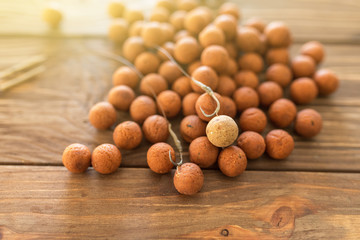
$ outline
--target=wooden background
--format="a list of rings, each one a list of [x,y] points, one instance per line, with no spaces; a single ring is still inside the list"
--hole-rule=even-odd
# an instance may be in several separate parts
[[[292,1],[235,1],[241,6],[244,19],[254,16],[261,16],[265,21],[283,20],[291,27],[296,42],[291,49],[293,57],[303,42],[310,40],[320,40],[326,45],[327,56],[323,66],[336,71],[341,80],[340,89],[330,97],[317,99],[311,106],[322,114],[324,125],[322,133],[312,140],[306,140],[297,136],[293,154],[286,161],[276,161],[265,157],[249,162],[247,172],[236,178],[227,178],[215,169],[205,170],[205,184],[200,193],[192,197],[180,196],[172,185],[172,175],[155,175],[146,166],[146,151],[150,145],[145,140],[137,151],[123,151],[123,165],[115,174],[103,176],[91,170],[84,174],[71,174],[61,165],[61,155],[65,147],[74,142],[86,144],[92,149],[101,143],[112,142],[112,131],[97,132],[88,122],[87,113],[93,104],[106,98],[107,91],[111,88],[111,74],[120,65],[92,54],[89,49],[113,48],[104,37],[109,21],[106,15],[106,3],[99,1],[64,1],[63,7],[66,15],[61,33],[49,32],[40,19],[40,13],[45,1],[0,0],[0,70],[35,54],[44,53],[49,56],[46,66],[47,70],[35,79],[1,94],[0,103],[0,239],[120,239],[142,239],[147,238],[176,239],[187,238],[280,239],[360,239],[360,231],[360,16],[360,2],[355,0],[337,1],[333,0],[311,1],[304,0]],[[154,2],[148,1],[140,6],[144,9],[150,9]],[[175,119],[173,125],[178,132],[179,119]],[[131,1],[130,5],[137,6],[143,1]],[[129,117],[125,114],[121,114],[121,121]]]

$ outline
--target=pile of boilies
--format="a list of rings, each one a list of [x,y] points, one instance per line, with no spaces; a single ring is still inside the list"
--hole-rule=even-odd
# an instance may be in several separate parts
[[[271,22],[267,24],[258,18],[249,19],[240,26],[241,15],[238,6],[233,3],[223,3],[216,12],[194,0],[159,0],[150,14],[149,20],[145,22],[143,12],[136,10],[129,10],[120,2],[112,2],[109,6],[109,13],[114,19],[109,29],[109,39],[122,46],[122,54],[145,76],[141,79],[131,66],[122,66],[114,72],[112,81],[114,86],[109,92],[107,102],[100,102],[91,108],[89,115],[89,122],[99,130],[109,129],[117,122],[116,111],[129,111],[132,121],[124,121],[117,125],[113,133],[114,144],[103,144],[94,149],[92,155],[86,146],[79,144],[73,144],[64,149],[63,162],[70,172],[84,172],[91,164],[96,171],[103,174],[108,174],[117,170],[121,163],[122,157],[119,149],[136,149],[141,143],[143,137],[152,144],[147,153],[147,162],[150,169],[159,174],[170,173],[174,166],[169,155],[175,162],[176,156],[173,147],[166,143],[169,137],[168,120],[179,116],[183,117],[180,127],[180,133],[183,140],[190,144],[189,149],[190,162],[177,166],[174,177],[175,188],[182,194],[193,195],[202,189],[204,178],[201,168],[207,168],[217,163],[222,173],[230,177],[239,176],[246,168],[248,159],[258,159],[265,151],[272,159],[286,159],[294,149],[294,138],[285,130],[292,126],[297,134],[306,138],[314,137],[322,130],[322,116],[315,110],[309,108],[298,111],[296,105],[310,104],[318,95],[326,96],[332,93],[338,88],[339,80],[331,70],[317,68],[324,58],[324,49],[322,44],[316,41],[307,42],[302,46],[298,55],[290,60],[289,47],[292,42],[291,32],[283,22]],[[210,115],[217,106],[215,100],[181,72],[177,65],[158,50],[159,46],[166,50],[192,77],[210,87],[220,103],[219,117],[205,117],[201,110]],[[267,133],[265,138],[261,135],[269,121],[277,128]],[[238,127],[242,131],[238,137]],[[135,90],[141,94],[137,97]]]

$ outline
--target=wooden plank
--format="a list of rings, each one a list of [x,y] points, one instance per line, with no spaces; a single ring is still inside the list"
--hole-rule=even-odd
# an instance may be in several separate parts
[[[170,239],[189,238],[193,239],[222,237],[227,234],[234,239],[243,238],[250,239],[357,239],[360,233],[359,227],[360,221],[360,174],[283,172],[258,172],[248,171],[236,178],[229,178],[214,170],[204,171],[205,183],[201,192],[194,196],[183,196],[178,194],[172,184],[172,174],[158,175],[147,169],[119,169],[116,173],[106,176],[98,174],[92,170],[82,174],[71,174],[63,167],[16,166],[0,166],[0,173],[0,207],[0,236],[5,239],[120,239]]]
[[[278,20],[284,21],[289,25],[293,32],[295,41],[320,40],[326,42],[348,42],[346,43],[360,42],[360,31],[358,27],[360,24],[360,4],[355,0],[335,1],[337,0],[313,1],[302,0],[285,2],[280,0],[270,1],[254,0],[256,1],[232,0],[240,6],[244,20],[248,19],[255,16],[263,18],[267,22]],[[62,37],[105,36],[109,25],[109,18],[106,13],[107,1],[79,1],[75,2],[70,0],[61,1],[61,6],[64,16],[64,20],[62,26],[61,31],[53,32],[48,30],[46,25],[41,20],[41,13],[46,4],[40,1],[31,1],[13,0],[11,1],[0,1],[0,15],[2,20],[0,23],[0,34],[5,35],[21,35]],[[151,1],[138,0],[136,1],[126,1],[127,5],[133,8],[142,9],[148,14],[155,4],[155,0]]]
[[[26,164],[61,165],[61,157],[63,149],[68,145],[74,142],[79,142],[87,145],[92,149],[101,143],[112,142],[112,131],[96,131],[89,123],[86,115],[93,104],[106,98],[106,94],[111,86],[111,75],[118,64],[92,55],[85,46],[90,45],[94,47],[103,44],[107,46],[102,40],[68,40],[24,39],[2,38],[0,42],[0,56],[7,56],[0,59],[0,67],[6,67],[28,56],[41,53],[47,53],[50,57],[46,65],[46,72],[34,80],[21,85],[1,95],[0,102],[0,141],[2,145],[0,149],[0,164]],[[320,112],[324,119],[324,128],[321,134],[312,140],[306,140],[296,137],[296,147],[292,155],[285,161],[274,161],[266,157],[249,162],[248,169],[271,170],[350,171],[360,172],[360,136],[358,127],[360,95],[360,71],[359,66],[360,47],[337,45],[327,45],[328,56],[324,65],[337,71],[341,79],[341,87],[337,93],[330,97],[317,99],[312,106]],[[132,167],[146,167],[146,152],[150,145],[144,140],[140,148],[135,151],[122,151],[124,157],[123,166]],[[180,118],[171,120],[176,132],[179,133]],[[129,119],[128,113],[121,113],[118,121],[123,121]],[[188,160],[187,144],[183,144],[185,149],[185,160]],[[294,56],[299,46],[295,45],[292,51]],[[269,124],[267,131],[271,128]]]

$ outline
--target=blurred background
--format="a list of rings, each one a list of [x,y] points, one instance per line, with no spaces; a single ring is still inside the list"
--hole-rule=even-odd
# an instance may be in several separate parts
[[[293,33],[295,42],[302,42],[308,40],[310,34],[312,39],[324,42],[360,42],[360,0],[345,0],[341,1],[333,0],[319,0],[315,1],[309,0],[294,0],[290,1],[278,0],[269,1],[259,0],[253,0],[249,1],[241,0],[231,0],[239,5],[242,13],[242,22],[252,17],[257,16],[268,22],[275,20],[285,21],[289,26]],[[49,6],[53,5],[57,6],[63,15],[63,18],[59,29],[55,35],[78,37],[83,36],[101,37],[106,35],[110,20],[107,9],[110,1],[88,0],[61,0],[57,1],[35,0],[0,0],[0,36],[17,36],[22,35],[39,36],[50,35],[54,36],[55,32],[49,30],[48,26],[42,19],[42,11]],[[123,0],[122,2],[130,9],[138,9],[143,11],[145,16],[149,16],[156,3],[156,0]],[[224,2],[223,0],[202,0],[215,9],[219,5]]]

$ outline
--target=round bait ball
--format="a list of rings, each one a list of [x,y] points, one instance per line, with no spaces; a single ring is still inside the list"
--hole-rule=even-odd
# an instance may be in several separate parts
[[[174,162],[176,161],[175,151],[169,144],[161,142],[155,144],[150,147],[147,153],[147,162],[150,169],[154,172],[160,174],[164,174],[170,172],[171,170],[174,166],[171,162],[169,156],[169,151]]]
[[[313,137],[320,133],[320,132],[322,128],[322,118],[320,114],[316,111],[312,109],[305,109],[300,111],[299,111],[296,117],[295,122],[295,131],[301,136],[309,138]]]
[[[260,34],[256,29],[249,27],[241,27],[237,29],[237,31],[236,42],[239,49],[240,50],[244,52],[254,52],[259,50],[261,45]]]
[[[160,112],[164,111],[165,116],[169,118],[172,118],[178,115],[181,109],[181,99],[179,95],[175,92],[171,90],[167,90],[160,93],[157,98],[157,104],[158,112]]]
[[[166,142],[169,136],[168,122],[164,117],[157,115],[153,115],[149,117],[144,121],[142,128],[145,137],[150,143]]]
[[[318,90],[316,84],[312,79],[308,78],[299,78],[292,82],[290,86],[290,92],[291,98],[295,103],[300,104],[306,104],[310,103],[316,98],[318,94]]]
[[[125,13],[124,14],[124,18],[130,25],[138,21],[140,21],[144,20],[144,16],[141,10],[135,9],[126,9]]]
[[[264,68],[264,64],[262,58],[259,54],[255,53],[247,53],[243,55],[238,59],[239,68],[242,70],[248,70],[252,71],[256,73],[260,73],[263,69]]]
[[[265,58],[268,65],[271,65],[276,63],[280,63],[286,65],[288,65],[290,56],[289,55],[289,50],[286,48],[272,48],[267,51],[266,56]]]
[[[90,165],[91,157],[91,153],[89,149],[84,145],[76,143],[75,143],[66,147],[63,153],[62,158],[63,165],[71,172],[74,173],[80,173],[85,172]]]
[[[218,164],[220,169],[223,174],[229,177],[235,177],[239,175],[245,171],[247,164],[247,159],[245,154],[243,150],[236,146],[231,146],[224,149],[220,152],[218,160]]]
[[[282,22],[278,22],[274,21],[276,22],[272,22],[267,25],[264,31],[265,37],[266,35],[267,42],[270,47],[287,47],[291,44],[292,40],[291,34],[289,28]]]
[[[216,161],[218,156],[219,150],[219,149],[210,142],[206,136],[202,136],[195,139],[190,143],[189,150],[190,161],[196,164],[200,167],[203,168],[207,168],[213,165]]]
[[[115,129],[113,135],[113,140],[116,145],[120,148],[128,150],[133,149],[139,146],[142,140],[142,134],[140,126],[136,123],[132,121],[126,121],[124,122],[119,124]]]
[[[225,96],[222,96],[221,107],[220,111],[222,115],[226,115],[232,118],[236,118],[235,117],[237,113],[236,105],[234,101],[229,97]]]
[[[166,79],[169,84],[172,84],[175,80],[179,78],[183,75],[181,71],[179,69],[176,64],[170,61],[164,61],[160,66],[158,73]]]
[[[143,39],[146,47],[153,47],[159,45],[161,45],[163,42],[163,32],[159,23],[157,22],[148,22],[142,27],[141,36]]]
[[[114,19],[110,26],[108,33],[108,36],[111,41],[121,44],[127,37],[128,29],[128,24],[124,19],[120,19]]]
[[[201,54],[201,63],[206,66],[208,66],[212,68],[219,73],[226,73],[229,59],[229,57],[228,53],[224,47],[215,45],[211,45],[213,46],[206,47]]]
[[[262,106],[267,107],[277,100],[283,97],[283,90],[281,86],[278,83],[270,81],[268,81],[260,84],[257,90],[258,96],[259,94],[260,103]]]
[[[272,81],[277,83],[281,86],[283,87],[287,87],[290,83],[292,79],[292,73],[289,67],[283,64],[276,63],[278,64],[274,64],[269,67],[266,72],[266,80],[268,81]]]
[[[256,74],[253,72],[249,70],[241,70],[235,74],[235,80],[237,87],[249,87],[255,89],[259,84],[259,80]]]
[[[116,18],[121,18],[123,15],[125,11],[125,5],[120,1],[111,1],[108,6],[108,13],[111,17]]]
[[[189,143],[193,141],[196,138],[207,135],[206,134],[206,123],[200,119],[197,115],[189,115],[182,119],[181,123],[180,124],[180,132],[182,137],[185,141]]]
[[[182,101],[182,106],[183,114],[184,116],[193,115],[197,114],[195,106],[196,102],[200,96],[200,94],[198,93],[191,92],[184,97]]]
[[[339,80],[335,73],[330,70],[326,69],[321,69],[317,71],[314,76],[314,80],[318,88],[320,94],[324,96],[330,95],[331,94],[335,92],[339,86]]]
[[[259,105],[259,97],[256,91],[253,89],[249,87],[240,87],[234,92],[233,97],[234,100],[238,111],[243,111],[248,108],[254,107],[258,107]]]
[[[200,191],[203,185],[204,181],[204,176],[202,171],[199,166],[193,163],[185,163],[180,166],[178,166],[175,172],[174,178],[173,179],[175,188],[180,194],[189,195],[193,195]]]
[[[181,96],[179,97],[184,97],[191,92],[192,92],[191,83],[191,82],[190,78],[186,77],[187,76],[182,76],[175,81],[172,86],[172,90],[179,94]]]
[[[89,120],[92,125],[96,128],[100,130],[105,130],[109,128],[116,123],[116,111],[114,107],[110,103],[106,102],[100,102],[96,104],[90,109],[89,116]]]
[[[124,57],[128,60],[132,62],[134,62],[137,56],[142,53],[145,52],[146,48],[145,48],[143,39],[141,37],[137,36],[134,36],[127,39],[126,40],[123,45],[122,49],[122,53]]]
[[[316,41],[311,41],[306,43],[301,47],[300,52],[302,55],[306,55],[309,56],[318,64],[322,62],[324,58],[325,52],[323,45],[320,42]]]
[[[151,98],[147,96],[139,96],[134,100],[130,106],[130,115],[133,120],[140,124],[142,124],[145,120],[148,117],[156,114],[156,106],[155,101]]]
[[[210,142],[214,145],[218,147],[226,147],[230,145],[235,141],[238,136],[238,127],[235,122],[231,117],[225,115],[221,115],[213,118],[208,124],[206,128],[206,134]]]
[[[143,52],[136,57],[134,64],[137,69],[143,74],[145,75],[151,73],[156,73],[160,65],[160,59],[155,54],[148,52]]]
[[[268,112],[269,119],[278,127],[283,128],[288,127],[294,120],[296,116],[297,110],[295,104],[291,101],[287,99],[282,98],[277,100],[273,103],[271,105]]]
[[[258,108],[247,108],[241,115],[239,119],[239,127],[240,127],[242,131],[252,131],[260,133],[264,130],[267,124],[267,119],[265,113]]]
[[[217,16],[214,21],[214,25],[220,29],[221,29],[225,36],[225,38],[227,41],[232,40],[235,38],[237,29],[237,21],[235,17],[229,14],[222,14],[218,16]]]
[[[122,66],[115,71],[112,77],[113,85],[115,86],[120,85],[124,85],[128,86],[133,89],[135,89],[139,81],[139,77],[138,76],[134,70],[126,66]]]
[[[245,22],[244,26],[251,27],[257,30],[258,30],[259,33],[263,33],[265,29],[266,25],[263,21],[263,20],[260,19],[256,17],[254,17],[249,19]]]
[[[224,75],[221,75],[219,78],[219,83],[217,89],[216,87],[216,92],[223,96],[229,96],[229,97],[233,95],[233,94],[236,89],[236,84],[234,80],[228,76]]]
[[[202,47],[206,48],[207,47],[211,45],[224,45],[225,41],[225,36],[222,30],[217,27],[213,25],[209,25],[202,30],[199,35],[199,41]]]
[[[294,141],[291,135],[285,131],[280,129],[276,129],[271,131],[266,135],[265,139],[266,147],[266,151],[269,156],[274,159],[284,159],[288,157],[290,155],[294,148]]]
[[[116,86],[111,89],[108,95],[108,101],[117,109],[121,111],[128,111],[130,106],[130,105],[135,98],[136,97],[134,91],[129,87],[125,85],[119,85],[121,86]]]
[[[202,113],[201,108],[205,113],[206,114],[211,114],[215,111],[217,107],[217,103],[216,102],[209,94],[205,93],[198,98],[195,104],[195,109],[197,114],[202,120],[207,122],[211,120],[211,119],[215,117],[215,115],[211,117],[207,117]],[[222,97],[218,94],[218,93],[214,93],[215,97],[219,100],[220,104],[220,108],[221,106]]]
[[[316,66],[315,61],[310,57],[301,55],[294,58],[291,63],[291,67],[296,78],[303,77],[312,77],[316,70]]]
[[[218,76],[215,71],[211,68],[207,66],[201,66],[195,70],[192,74],[192,77],[196,80],[208,86],[213,90],[217,88],[219,81]],[[192,81],[191,82],[191,86],[194,91],[199,93],[203,93],[205,91],[197,85]]]
[[[258,133],[256,132],[250,131],[246,131],[241,134],[237,140],[237,145],[244,151],[247,158],[248,159],[256,159],[262,156],[265,151],[266,147],[264,138]]]
[[[171,14],[169,22],[173,25],[176,31],[178,31],[184,29],[184,23],[185,17],[187,13],[188,12],[181,10],[177,10],[179,11],[176,11]]]
[[[219,9],[219,14],[229,14],[231,15],[238,20],[241,18],[240,11],[240,10],[237,4],[232,2],[226,2],[222,4]]]
[[[102,174],[109,174],[114,172],[118,169],[120,165],[122,160],[122,156],[121,153],[117,147],[111,144],[102,144],[95,148],[92,154],[91,159],[91,163],[94,169],[98,172]]]
[[[51,6],[46,8],[45,8],[42,13],[42,19],[52,28],[56,29],[59,25],[63,17],[61,11],[56,7],[58,6]]]
[[[195,38],[187,36],[182,38],[176,42],[174,50],[174,56],[177,61],[182,64],[189,64],[196,60],[200,55],[200,46],[196,40]]]
[[[140,92],[144,94],[152,97],[154,93],[156,95],[168,89],[168,84],[166,80],[160,75],[155,73],[151,73],[147,75],[141,80],[140,87]]]

